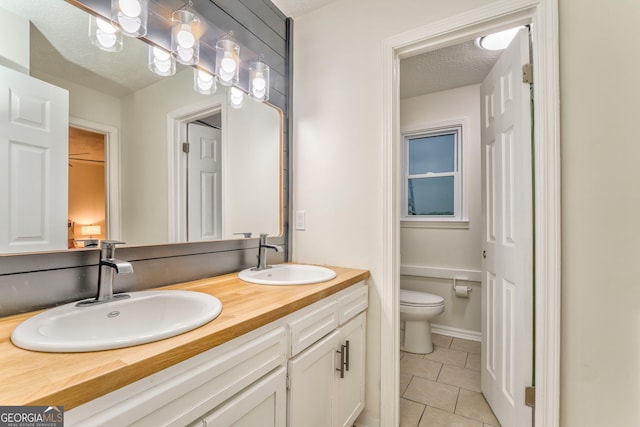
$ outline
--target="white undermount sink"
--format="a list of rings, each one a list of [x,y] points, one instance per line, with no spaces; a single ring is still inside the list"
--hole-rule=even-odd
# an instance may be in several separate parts
[[[12,342],[17,346],[25,349],[48,352],[84,352],[105,350],[132,346],[164,339],[187,332],[205,324],[217,317],[223,308],[219,299],[201,292],[173,290],[145,291],[128,293],[130,298],[116,300],[105,303],[79,307],[74,302],[47,310],[26,320],[16,327],[11,336]]]
[[[336,272],[328,268],[319,266],[296,264],[279,264],[270,266],[266,269],[257,271],[251,268],[243,270],[238,275],[241,280],[251,283],[269,285],[299,285],[317,283],[327,281],[336,277]]]

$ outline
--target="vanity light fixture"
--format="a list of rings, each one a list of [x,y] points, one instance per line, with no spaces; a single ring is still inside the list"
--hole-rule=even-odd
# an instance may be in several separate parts
[[[269,97],[270,71],[269,67],[261,61],[257,61],[252,63],[249,68],[249,94],[251,98],[257,101],[262,102],[266,101]]]
[[[233,86],[238,84],[240,59],[239,54],[240,48],[238,44],[229,39],[220,39],[216,44],[216,74],[220,83],[225,86]]]
[[[147,31],[148,9],[148,0],[111,0],[111,17],[112,23],[118,26],[121,30],[123,34],[133,37],[141,37],[146,35]]]
[[[483,49],[492,51],[503,50],[507,48],[520,29],[524,27],[520,26],[518,27],[505,30],[485,36],[476,39],[476,45]]]
[[[242,108],[243,103],[244,99],[244,92],[238,88],[236,87],[230,87],[229,98],[231,106],[231,107],[237,109]]]
[[[173,12],[171,22],[172,31],[171,34],[171,55],[179,62],[186,65],[196,65],[199,61],[199,39],[201,31],[201,21],[199,17],[192,9],[192,1],[189,1],[184,7]]]
[[[156,74],[162,76],[170,76],[175,74],[176,70],[176,64],[174,59],[169,52],[159,47],[149,45],[148,64],[149,69]]]
[[[216,82],[214,76],[208,72],[202,69],[194,68],[194,89],[199,93],[205,95],[209,95],[215,93],[217,88]]]
[[[121,51],[123,47],[122,34],[119,29],[103,18],[91,15],[89,22],[89,37],[91,44],[107,52],[117,52]]]

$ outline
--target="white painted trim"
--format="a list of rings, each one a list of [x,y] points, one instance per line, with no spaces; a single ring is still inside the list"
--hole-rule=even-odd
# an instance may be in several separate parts
[[[463,339],[479,342],[481,342],[482,338],[482,333],[480,332],[462,329],[443,325],[432,324],[432,333]]]
[[[115,127],[75,117],[69,117],[69,126],[94,132],[104,134],[105,136],[105,149],[106,187],[105,191],[106,195],[107,229],[107,237],[111,240],[121,240],[121,190],[120,167],[120,146],[119,129]]]
[[[226,95],[215,95],[210,97],[204,102],[182,107],[167,114],[167,136],[168,216],[168,233],[169,243],[187,242],[186,219],[186,158],[183,154],[181,143],[187,141],[187,123],[221,112],[221,152],[224,166],[227,153],[227,125]],[[228,193],[226,186],[228,181],[226,170],[223,166],[222,177],[222,199]],[[224,225],[225,221],[224,201],[223,199],[222,224],[221,236],[225,235]]]
[[[430,220],[417,220],[405,219],[401,221],[401,228],[414,229],[470,229],[470,221],[466,220],[440,220],[436,221]]]
[[[381,310],[381,402],[380,425],[398,425],[399,421],[399,315],[398,287],[399,279],[399,236],[398,203],[400,167],[398,151],[399,143],[399,82],[398,77],[399,59],[471,39],[486,31],[530,22],[534,24],[532,51],[536,81],[534,88],[535,105],[534,138],[534,169],[536,222],[534,231],[536,244],[535,290],[537,303],[535,310],[536,343],[535,370],[536,392],[535,427],[557,427],[559,423],[560,379],[560,183],[559,126],[558,9],[557,0],[500,0],[479,8],[384,40],[382,46],[382,108],[383,234]]]
[[[482,278],[482,274],[480,270],[458,269],[437,267],[400,265],[400,275],[411,276],[444,279],[455,279],[459,281],[465,281],[480,282]]]

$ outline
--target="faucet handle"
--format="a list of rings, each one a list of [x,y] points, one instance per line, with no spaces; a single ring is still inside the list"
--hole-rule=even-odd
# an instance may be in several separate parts
[[[114,258],[114,256],[116,245],[120,244],[124,244],[126,243],[122,241],[112,240],[102,240],[100,243],[101,250],[103,253],[103,257],[106,258]]]

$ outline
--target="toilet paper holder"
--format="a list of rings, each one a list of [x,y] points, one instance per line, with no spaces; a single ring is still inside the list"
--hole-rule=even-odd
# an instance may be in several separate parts
[[[468,297],[473,289],[469,286],[457,285],[457,281],[459,280],[464,281],[468,281],[468,277],[453,277],[453,284],[452,289],[455,295],[459,297]]]

